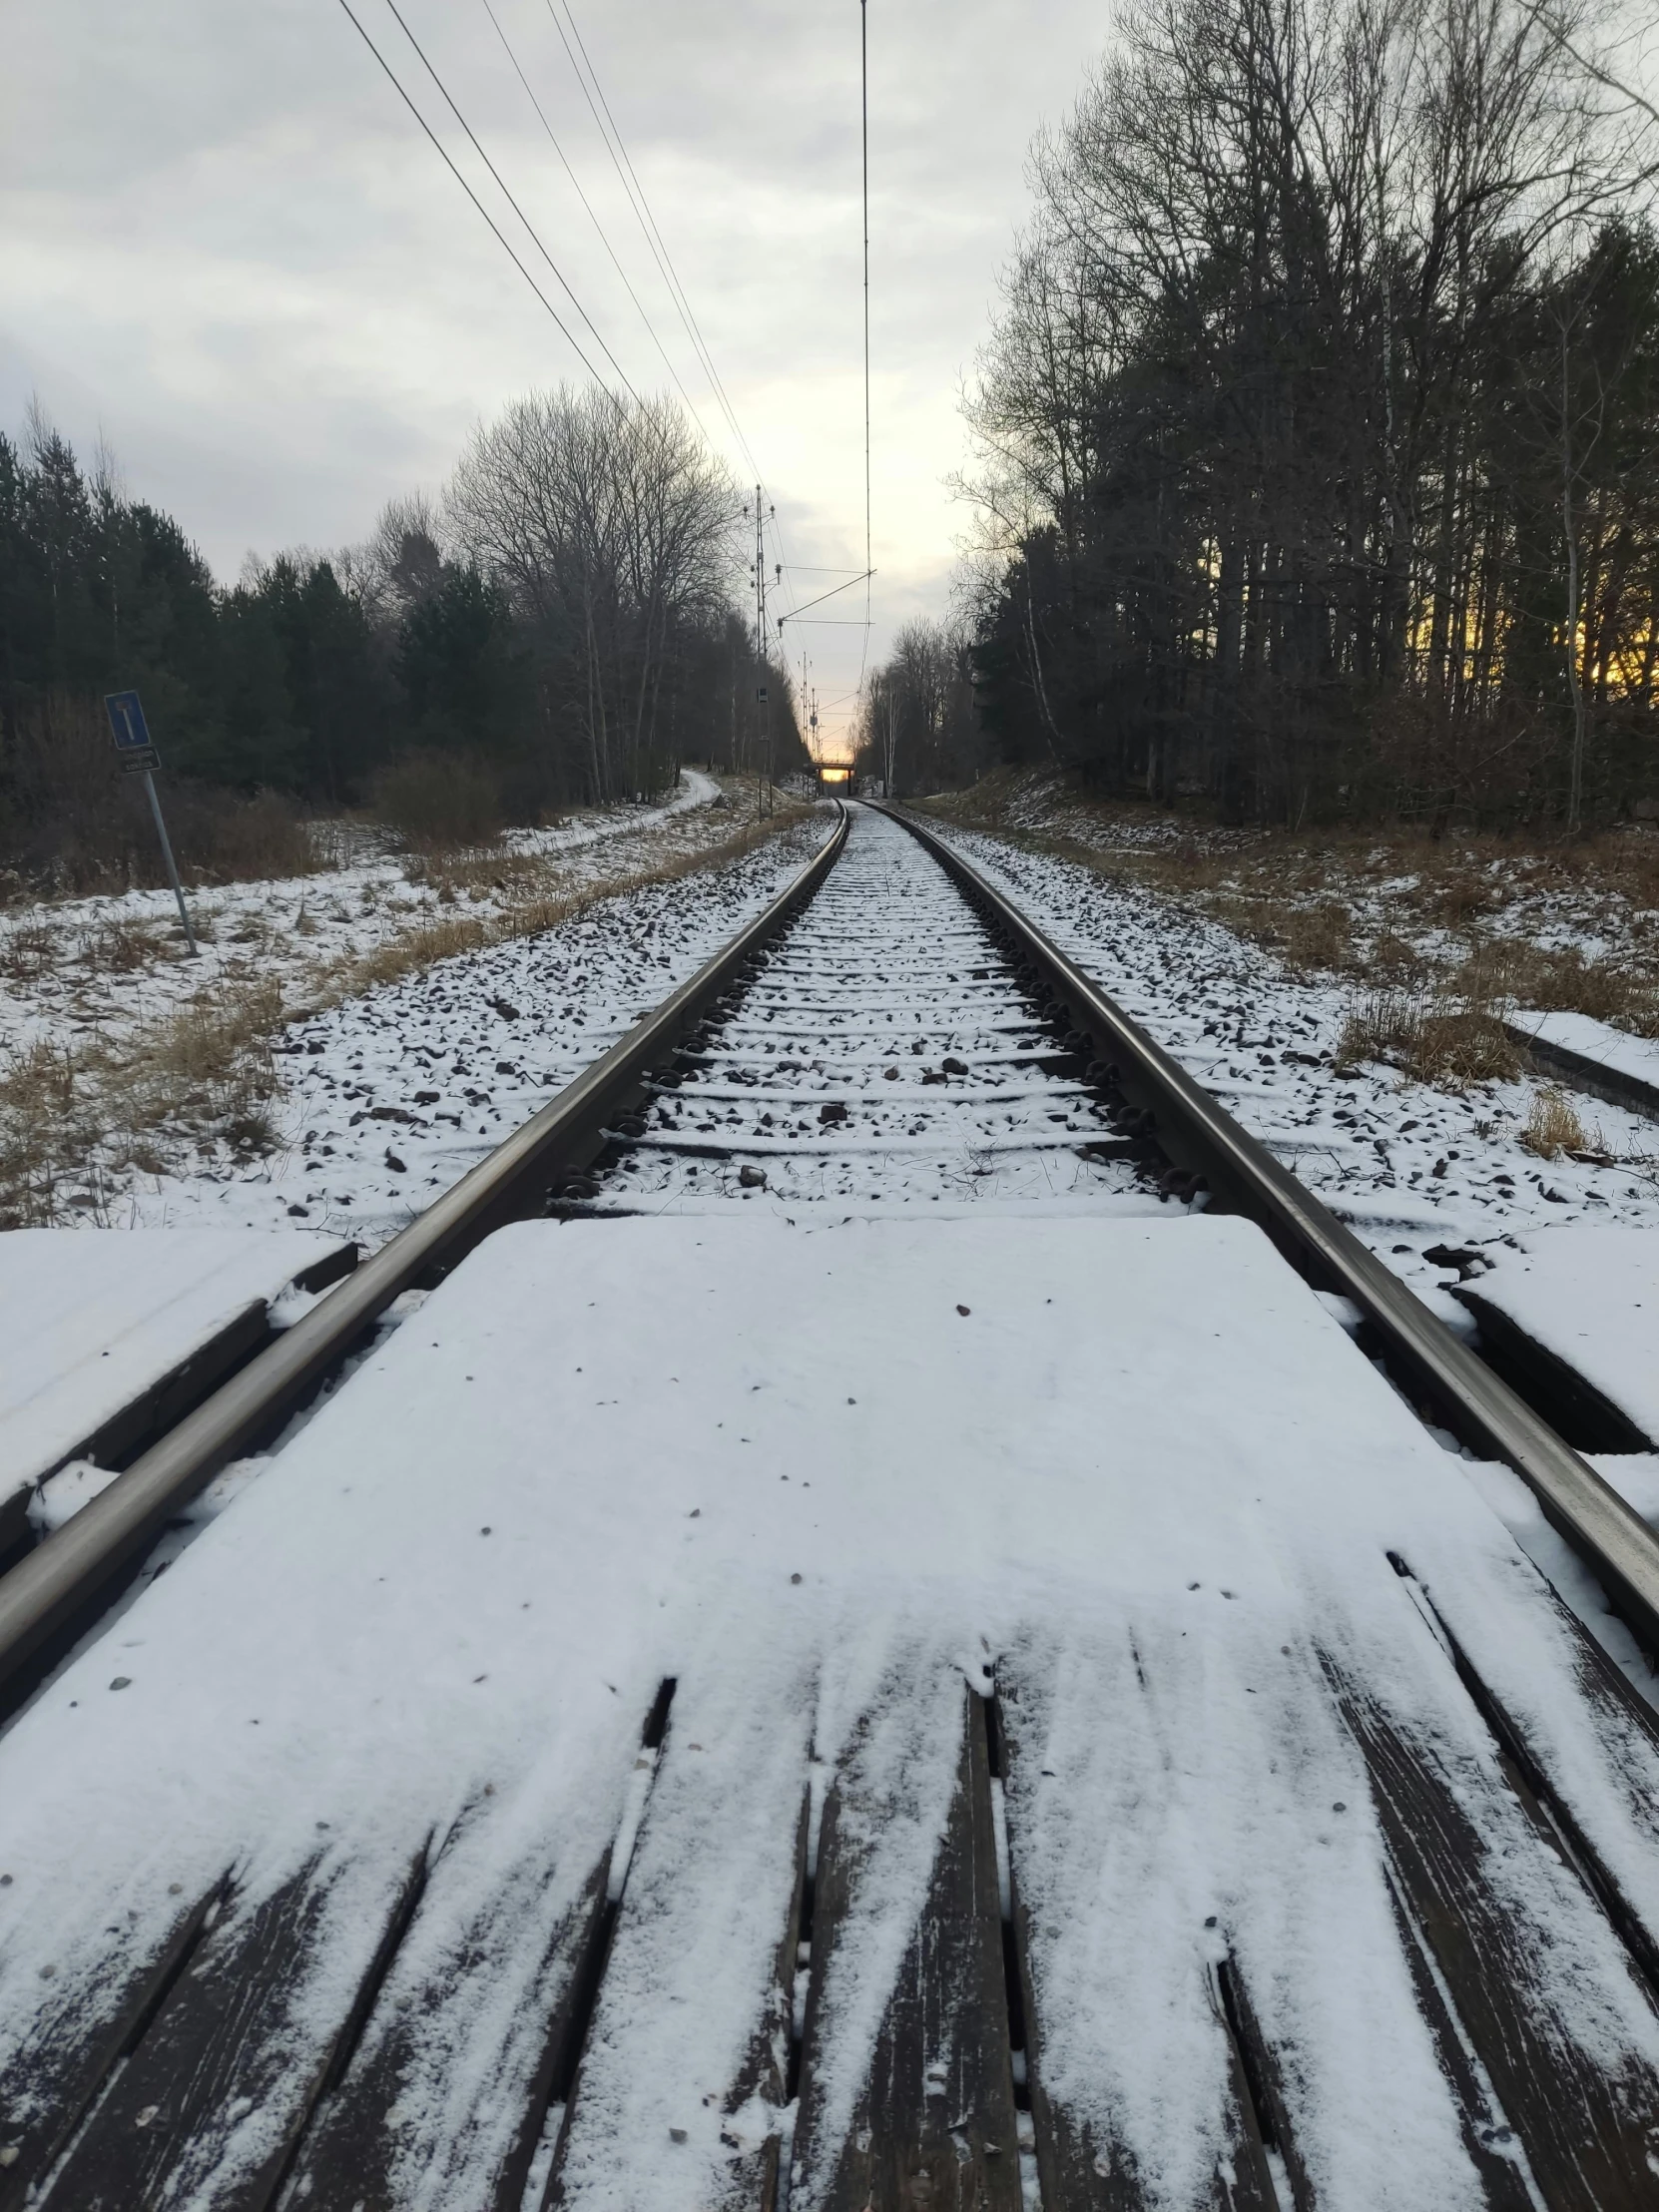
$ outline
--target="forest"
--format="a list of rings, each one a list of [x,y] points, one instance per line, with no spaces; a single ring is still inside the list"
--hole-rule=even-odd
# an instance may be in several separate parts
[[[36,409],[18,441],[0,436],[0,865],[17,891],[114,888],[155,874],[154,836],[113,756],[101,695],[136,687],[163,758],[168,805],[187,863],[211,873],[275,866],[302,840],[302,818],[362,809],[422,835],[484,836],[507,823],[533,823],[570,806],[642,798],[670,786],[684,760],[779,776],[806,763],[784,670],[758,671],[754,636],[733,600],[742,576],[742,494],[670,402],[620,402],[596,388],[530,394],[476,430],[440,497],[392,501],[365,544],[329,554],[295,551],[248,564],[236,585],[222,587],[177,520],[125,492],[109,458],[88,467]],[[770,729],[756,698],[764,682],[771,698]]]
[[[964,401],[975,461],[960,485],[976,516],[960,623],[894,654],[871,691],[862,748],[871,765],[889,750],[900,790],[967,782],[989,761],[1056,765],[1108,793],[1203,800],[1230,821],[1388,820],[1589,827],[1651,812],[1659,790],[1659,244],[1650,217],[1659,116],[1611,67],[1607,28],[1585,7],[1528,0],[1133,0],[1068,121],[1031,149],[1033,201]]]

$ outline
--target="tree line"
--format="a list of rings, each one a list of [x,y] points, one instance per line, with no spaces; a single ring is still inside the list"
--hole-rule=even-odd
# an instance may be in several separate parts
[[[1655,114],[1598,59],[1600,27],[1581,0],[1132,0],[1073,114],[1031,151],[1034,210],[1002,279],[999,309],[966,398],[976,463],[962,484],[978,515],[966,644],[985,736],[999,760],[1073,767],[1117,793],[1206,794],[1229,818],[1609,821],[1659,799],[1659,244],[1650,221]]]
[[[887,659],[867,676],[855,731],[856,763],[860,775],[893,795],[927,792],[969,783],[996,763],[996,753],[975,697],[972,634],[961,622],[917,619],[900,626]]]
[[[476,430],[441,496],[390,502],[366,543],[326,555],[300,550],[249,563],[235,585],[221,586],[176,519],[127,493],[104,455],[89,468],[37,411],[18,441],[0,435],[0,862],[34,877],[121,805],[100,706],[103,692],[138,687],[167,768],[207,793],[279,795],[305,809],[333,813],[403,793],[477,830],[579,805],[647,796],[671,784],[683,760],[777,775],[806,764],[786,672],[758,668],[754,638],[733,600],[742,565],[742,494],[670,402],[564,389],[528,395]]]

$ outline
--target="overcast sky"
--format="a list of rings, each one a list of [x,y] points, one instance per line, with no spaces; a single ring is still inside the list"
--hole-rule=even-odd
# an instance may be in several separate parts
[[[133,491],[175,512],[223,578],[234,578],[247,552],[360,540],[387,496],[440,484],[470,425],[516,393],[584,370],[400,102],[336,0],[0,0],[0,427],[15,430],[31,390],[83,450],[104,432]],[[857,0],[572,0],[575,20],[779,518],[800,599],[863,558]],[[942,481],[963,456],[956,390],[987,324],[996,273],[1025,207],[1024,150],[1040,123],[1061,118],[1108,32],[1102,0],[869,0],[875,656],[906,614],[944,611],[960,514]],[[512,69],[483,0],[397,0],[412,31],[636,387],[669,388],[669,372]],[[489,2],[713,441],[748,475],[640,233],[560,40],[548,0]],[[357,13],[556,303],[564,300],[445,110],[384,0],[352,0]],[[830,734],[849,711],[862,640],[858,626],[805,630]],[[861,617],[861,588],[819,613]]]

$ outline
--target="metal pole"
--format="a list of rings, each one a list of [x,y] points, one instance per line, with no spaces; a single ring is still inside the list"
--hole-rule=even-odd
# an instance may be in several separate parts
[[[175,895],[191,958],[199,957],[199,950],[194,935],[181,882],[152,772],[146,768],[142,774],[161,843],[169,878]]]

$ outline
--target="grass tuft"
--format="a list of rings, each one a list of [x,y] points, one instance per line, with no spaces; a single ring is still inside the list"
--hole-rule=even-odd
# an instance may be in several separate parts
[[[1522,1070],[1521,1052],[1506,1031],[1497,1005],[1481,988],[1443,988],[1427,993],[1387,986],[1359,999],[1347,1014],[1335,1056],[1336,1070],[1347,1073],[1371,1061],[1394,1065],[1412,1080],[1456,1091],[1486,1081],[1516,1079]]]
[[[307,979],[302,1003],[286,1002],[277,980],[225,978],[114,1045],[94,1039],[73,1050],[41,1042],[0,1061],[0,1230],[106,1214],[107,1176],[129,1170],[157,1176],[206,1151],[242,1162],[274,1149],[278,1141],[282,1084],[272,1042],[287,1023],[469,951],[552,929],[605,899],[730,863],[794,826],[803,809],[744,827],[723,842],[562,892],[556,889],[558,855],[544,856],[532,870],[513,870],[519,897],[481,912],[458,905],[358,956],[343,958]]]
[[[1605,1142],[1599,1129],[1587,1130],[1571,1100],[1559,1088],[1545,1085],[1535,1093],[1527,1125],[1518,1137],[1521,1145],[1542,1159],[1552,1160],[1565,1153],[1580,1158],[1606,1158]]]

